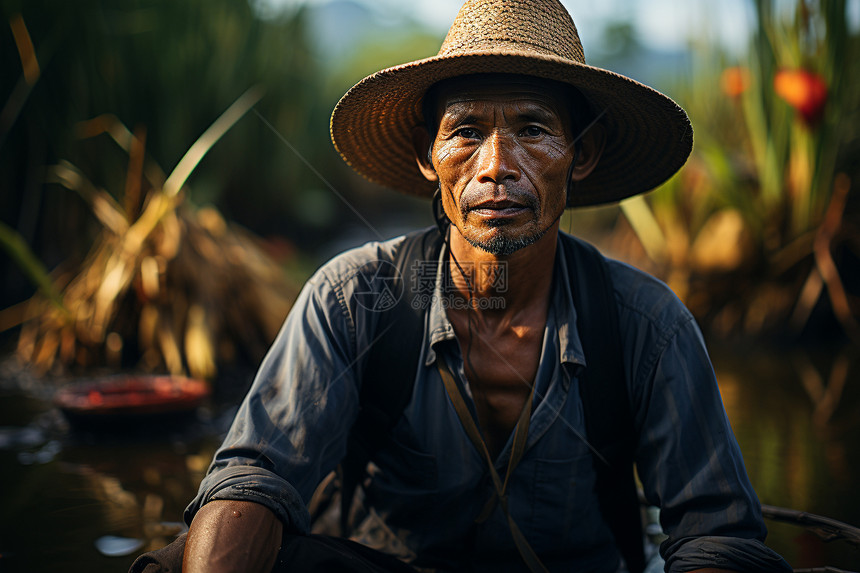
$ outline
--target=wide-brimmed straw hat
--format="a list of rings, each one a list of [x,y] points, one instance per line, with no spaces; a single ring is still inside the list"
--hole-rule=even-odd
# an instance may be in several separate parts
[[[685,162],[692,148],[692,129],[686,113],[670,98],[639,82],[607,70],[587,65],[576,27],[564,7],[557,0],[469,0],[463,5],[437,55],[389,68],[366,77],[350,89],[335,107],[331,120],[331,136],[336,148],[351,167],[371,181],[408,194],[431,197],[437,185],[423,177],[415,161],[411,131],[423,123],[422,97],[434,83],[453,77],[485,73],[519,74],[559,81],[576,87],[588,99],[597,114],[605,112],[601,119],[607,135],[606,145],[598,165],[588,177],[578,183],[569,197],[569,206],[585,206],[615,201],[649,190],[671,177]]]

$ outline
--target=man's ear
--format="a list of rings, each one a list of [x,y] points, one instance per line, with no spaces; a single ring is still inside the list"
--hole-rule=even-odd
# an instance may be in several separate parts
[[[582,180],[590,174],[597,165],[604,149],[606,141],[606,136],[604,128],[601,124],[595,123],[584,133],[581,139],[581,147],[577,159],[576,164],[571,172],[571,180],[575,182]]]
[[[430,160],[430,148],[432,144],[429,133],[424,125],[413,128],[412,137],[413,148],[417,164],[424,177],[429,181],[435,182],[438,181],[438,176]]]

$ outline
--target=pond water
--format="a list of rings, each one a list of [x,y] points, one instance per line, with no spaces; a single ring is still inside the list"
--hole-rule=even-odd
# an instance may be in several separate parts
[[[34,572],[54,570],[96,572],[125,571],[139,552],[166,544],[181,528],[182,511],[192,496],[233,413],[237,396],[219,399],[190,423],[176,427],[141,427],[130,435],[115,433],[104,435],[71,432],[51,405],[44,385],[34,380],[22,385],[0,376],[0,572]],[[797,349],[730,348],[712,345],[712,355],[729,417],[742,448],[750,477],[763,503],[808,511],[858,525],[860,521],[860,362],[855,349],[832,349],[818,354]],[[783,554],[796,568],[826,565],[860,570],[860,551],[843,542],[824,543],[799,527],[770,522],[768,544]]]

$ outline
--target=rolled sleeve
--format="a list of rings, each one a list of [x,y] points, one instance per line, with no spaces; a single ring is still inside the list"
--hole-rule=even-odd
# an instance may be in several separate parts
[[[739,571],[792,571],[783,559],[763,544],[767,531],[762,518],[758,499],[748,479],[742,456],[723,406],[715,375],[701,333],[692,316],[668,288],[652,278],[639,275],[617,283],[631,290],[622,294],[622,317],[628,355],[634,357],[627,366],[638,441],[635,456],[637,469],[647,501],[661,509],[661,525],[668,538],[661,546],[661,554],[666,562],[666,571],[690,571],[705,567],[717,567]]]
[[[665,533],[674,538],[717,535],[763,540],[766,534],[759,508],[759,502],[748,480],[740,451],[724,410],[714,374],[698,329],[692,319],[683,318],[655,351],[656,356],[642,409],[638,414],[642,423],[637,458],[637,466],[648,500],[661,508],[661,522]]]
[[[782,557],[758,540],[727,537],[701,537],[675,540],[674,542],[664,543],[660,550],[666,562],[665,571],[671,573],[681,573],[711,567],[746,573],[789,573],[793,570]]]
[[[204,482],[197,496],[185,511],[185,520],[189,524],[198,510],[209,501],[220,500],[251,501],[265,506],[276,515],[288,531],[305,534],[309,532],[310,518],[304,501],[298,491],[282,478],[262,468],[246,465],[225,468],[210,474]]]

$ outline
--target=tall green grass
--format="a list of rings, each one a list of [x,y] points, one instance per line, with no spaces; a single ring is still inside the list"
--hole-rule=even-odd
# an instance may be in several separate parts
[[[712,306],[731,305],[737,321],[745,320],[760,301],[754,294],[735,292],[721,282],[722,296],[706,296],[707,280],[692,286],[693,279],[734,273],[745,278],[733,283],[737,289],[763,285],[783,287],[785,302],[765,312],[783,322],[796,313],[804,273],[821,273],[812,248],[832,201],[837,180],[849,184],[849,201],[856,192],[860,161],[860,34],[848,26],[845,0],[798,0],[789,5],[775,0],[755,1],[755,25],[744,55],[732,58],[712,46],[697,46],[692,79],[675,90],[691,118],[696,133],[695,148],[686,168],[647,199],[634,199],[621,205],[624,213],[649,255],[682,294]],[[841,197],[831,210],[827,249],[847,244]],[[823,82],[827,97],[819,107],[821,87]],[[838,276],[823,280],[829,289]],[[819,298],[810,296],[804,305],[814,304]],[[721,309],[709,308],[702,311],[714,315]]]

